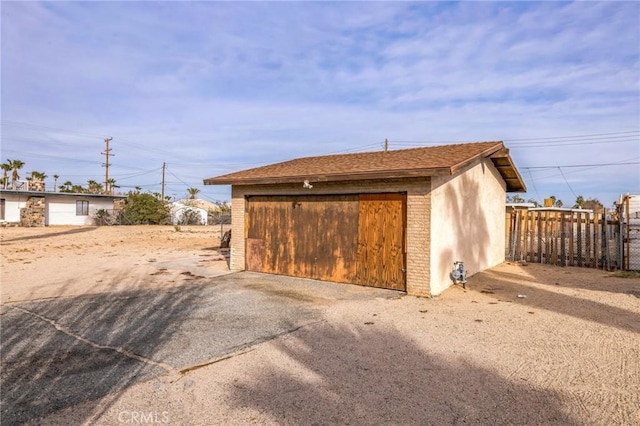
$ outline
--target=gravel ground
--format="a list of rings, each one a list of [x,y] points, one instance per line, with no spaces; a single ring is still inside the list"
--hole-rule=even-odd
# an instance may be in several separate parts
[[[303,302],[314,306],[319,317],[299,328],[234,353],[230,357],[178,374],[152,371],[152,377],[128,386],[126,377],[101,397],[76,398],[71,405],[50,412],[32,424],[87,424],[158,423],[191,425],[230,424],[488,424],[640,425],[640,278],[617,278],[602,270],[505,264],[470,277],[467,290],[455,286],[433,300],[410,297],[365,297],[347,301],[339,294],[352,286],[332,285],[333,295]],[[202,254],[214,256],[210,235],[202,236],[198,230],[176,236],[167,228],[127,229],[135,238],[123,238],[121,227],[41,238],[24,240],[24,231],[2,230],[2,258],[3,304],[31,303],[45,297],[76,296],[104,292],[151,288],[179,290],[184,283],[179,269],[166,268],[166,274],[149,275],[160,270],[153,264],[174,261],[187,268],[190,259],[201,267]],[[11,277],[42,273],[39,267],[68,252],[83,265],[100,267],[92,277],[96,287],[81,286],[71,271],[50,273],[50,278],[21,287]],[[106,269],[99,259],[106,246],[123,239],[114,262]],[[38,377],[56,373],[54,353],[51,362],[35,363]],[[288,292],[257,285],[255,291],[274,291],[285,299]],[[35,245],[45,243],[59,248],[41,253]],[[3,307],[2,325],[16,309]],[[33,338],[37,340],[43,333],[42,324],[34,326]],[[80,365],[84,357],[100,357],[99,353],[76,356]],[[24,255],[40,256],[38,263]],[[77,391],[91,393],[91,385]],[[206,268],[218,271],[211,261]],[[60,342],[74,348],[74,341]],[[144,241],[144,252],[137,247]],[[97,379],[87,376],[88,384]],[[129,281],[117,277],[134,277]]]

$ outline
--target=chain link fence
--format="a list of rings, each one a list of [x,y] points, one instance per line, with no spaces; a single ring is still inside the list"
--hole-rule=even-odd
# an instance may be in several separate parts
[[[624,259],[623,266],[624,270],[640,271],[640,195],[631,195],[627,194],[622,196],[617,204],[617,213],[621,223],[621,237],[620,250]]]
[[[221,232],[231,224],[231,212],[210,211],[207,216],[207,220],[205,224],[200,216],[196,214],[182,214],[178,219],[176,225],[220,225]],[[123,210],[119,209],[99,209],[92,213],[93,223],[98,226],[133,225],[138,223],[133,223],[127,220],[127,216],[123,214]],[[167,217],[161,224],[172,224],[171,217]]]
[[[625,269],[628,270],[640,271],[640,223],[626,223],[623,228],[624,234],[624,247],[625,251],[624,255],[625,259]]]

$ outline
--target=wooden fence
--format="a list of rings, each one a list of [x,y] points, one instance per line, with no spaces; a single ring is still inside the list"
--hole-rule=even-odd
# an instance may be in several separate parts
[[[506,228],[506,259],[516,261],[526,261],[532,263],[541,263],[562,266],[572,266],[601,268],[609,270],[621,268],[622,250],[619,222],[603,214],[596,214],[584,211],[524,210],[507,211],[505,224]]]

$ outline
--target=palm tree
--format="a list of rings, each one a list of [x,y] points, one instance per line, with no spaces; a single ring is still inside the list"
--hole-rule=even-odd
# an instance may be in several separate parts
[[[89,192],[81,185],[75,184],[73,185],[72,185],[69,192],[74,193],[84,193]]]
[[[54,192],[58,191],[57,190],[57,180],[58,180],[60,176],[58,174],[54,174],[53,176],[54,180]]]
[[[12,174],[12,186],[14,190],[15,188],[15,182],[19,180],[20,176],[19,175],[18,170],[22,168],[25,164],[23,161],[19,160],[11,160]]]
[[[187,192],[190,194],[189,199],[196,199],[196,195],[201,191],[197,188],[193,187],[189,188],[188,188]]]
[[[5,163],[0,164],[0,166],[3,172],[3,189],[6,189],[9,180],[8,177],[8,172],[12,170],[12,164],[11,160],[7,160],[7,162]]]
[[[105,192],[108,194],[113,194],[113,189],[119,187],[116,185],[116,181],[114,178],[110,178],[106,181],[106,185]]]
[[[103,191],[103,185],[94,180],[88,180],[88,189],[89,193],[98,194],[102,193]]]
[[[45,189],[44,184],[44,180],[48,177],[45,173],[37,171],[32,171],[31,174],[29,181],[30,181],[30,187],[33,183],[37,185],[33,185],[34,187],[38,186],[39,187],[35,190],[40,190],[44,191]],[[40,189],[38,184],[42,184],[42,189],[41,187]]]
[[[70,181],[66,181],[59,188],[61,192],[72,192],[71,189],[73,187],[73,183]]]

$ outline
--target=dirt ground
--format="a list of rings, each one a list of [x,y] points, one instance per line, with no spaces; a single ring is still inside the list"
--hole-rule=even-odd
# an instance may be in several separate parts
[[[58,227],[40,228],[0,228],[2,279],[1,303],[49,298],[75,296],[83,294],[177,286],[193,278],[194,268],[200,275],[213,276],[228,272],[228,265],[224,256],[217,248],[220,243],[220,227],[181,226],[178,231],[172,226],[84,227]]]
[[[215,363],[176,377],[169,375],[131,386],[95,402],[82,403],[56,412],[34,424],[120,424],[124,423],[205,424],[548,424],[640,425],[640,278],[615,278],[612,273],[599,270],[505,263],[470,278],[466,289],[456,286],[433,299],[403,297],[334,303],[326,305],[324,319]],[[219,243],[219,227],[183,227],[179,233],[172,227],[1,228],[1,304],[126,290],[177,287],[196,277],[201,279],[229,272],[224,254],[215,249]]]

